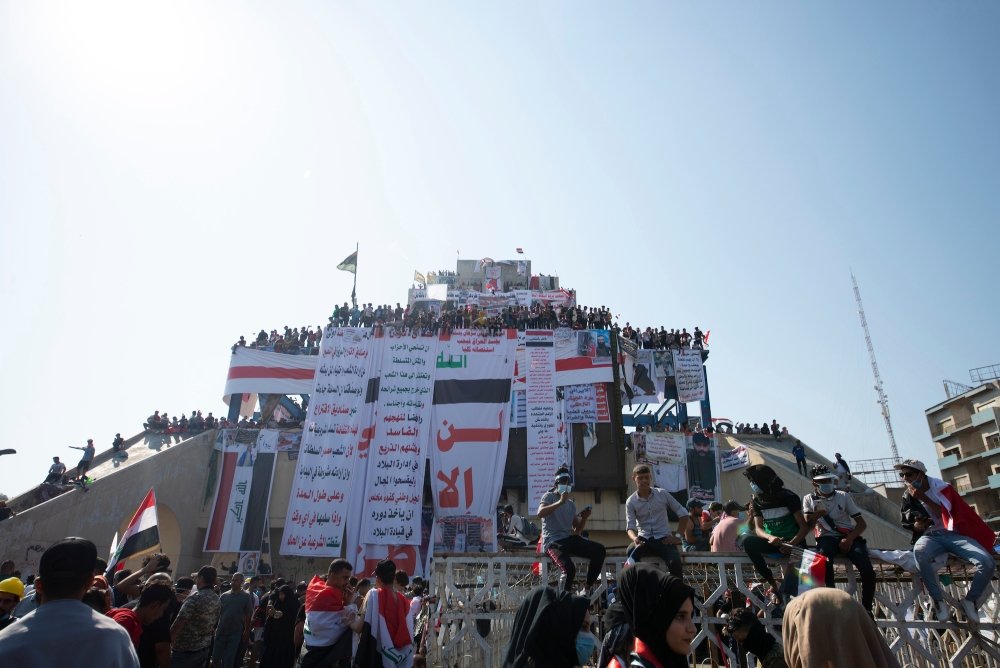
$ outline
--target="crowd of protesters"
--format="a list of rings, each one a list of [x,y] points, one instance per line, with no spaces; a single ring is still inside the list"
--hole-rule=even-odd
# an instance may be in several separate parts
[[[115,570],[99,557],[92,541],[73,536],[56,542],[41,554],[37,575],[24,578],[13,561],[4,562],[0,571],[0,665],[129,668],[205,668],[210,664],[216,668],[284,668],[426,666],[424,657],[435,599],[427,595],[423,579],[409,576],[388,559],[377,563],[373,581],[353,577],[351,564],[342,558],[332,561],[326,571],[296,585],[278,576],[265,587],[263,580],[236,572],[223,579],[214,567],[206,565],[193,574],[174,577],[168,557],[159,553],[147,556],[137,570]],[[383,657],[392,657],[392,664],[383,664]]]
[[[732,427],[732,433],[750,435],[770,435],[776,440],[781,440],[789,435],[788,427],[780,425],[774,418],[769,425],[766,421],[759,423],[739,422]]]
[[[182,413],[179,418],[175,415],[171,418],[166,412],[155,411],[143,424],[144,431],[150,433],[159,433],[172,435],[177,434],[195,435],[205,431],[221,427],[221,421],[210,412],[204,417],[201,410],[192,410],[189,418],[186,414]]]
[[[621,329],[621,337],[631,341],[638,347],[643,349],[664,350],[697,349],[704,349],[708,344],[708,336],[696,325],[690,334],[686,328],[678,329],[674,328],[667,330],[663,325],[657,330],[653,327],[640,328],[641,326],[634,327],[628,321]]]

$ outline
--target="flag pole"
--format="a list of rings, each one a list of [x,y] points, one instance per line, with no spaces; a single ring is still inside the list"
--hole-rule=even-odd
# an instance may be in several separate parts
[[[352,308],[357,308],[356,293],[357,271],[357,265],[355,263],[354,279],[351,298],[352,298]],[[359,244],[360,243],[356,242],[356,246],[355,261],[357,263],[357,255],[359,248]]]

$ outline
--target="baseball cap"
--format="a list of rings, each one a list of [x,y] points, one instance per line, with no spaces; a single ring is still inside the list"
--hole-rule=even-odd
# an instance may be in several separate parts
[[[893,466],[896,469],[908,468],[917,470],[926,474],[927,469],[924,463],[915,459],[905,459]]]

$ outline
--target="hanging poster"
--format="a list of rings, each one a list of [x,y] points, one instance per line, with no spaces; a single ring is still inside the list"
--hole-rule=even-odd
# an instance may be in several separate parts
[[[686,458],[687,444],[685,435],[680,432],[647,432],[645,436],[645,457],[650,460],[670,464],[683,464]]]
[[[357,460],[356,449],[359,433],[358,414],[365,400],[372,360],[371,353],[374,336],[372,329],[327,327],[321,343],[315,386],[312,391],[291,491],[279,553],[283,555],[341,557],[349,494]]]
[[[597,385],[593,384],[585,385],[570,385],[565,387],[564,401],[565,409],[565,420],[569,423],[590,423],[598,421],[597,398]]]
[[[560,435],[558,428],[563,422],[556,399],[554,336],[552,330],[529,330],[525,332],[526,360],[527,447],[528,473],[528,502],[530,508],[536,508],[542,496],[550,488],[556,469],[561,465],[570,463],[561,458]]]
[[[432,429],[430,448],[431,484],[434,494],[434,508],[439,518],[451,516],[488,516],[494,513],[502,484],[509,434],[509,424],[506,418],[511,395],[511,380],[517,340],[515,330],[510,329],[499,335],[489,335],[473,330],[460,330],[440,336],[435,366]]]
[[[679,402],[684,403],[704,400],[706,396],[706,384],[702,358],[702,351],[695,349],[673,350],[673,355],[676,385]]]
[[[434,387],[434,374],[438,343],[437,337],[413,337],[388,341],[383,352],[372,448],[368,460],[366,489],[361,528],[361,542],[380,545],[418,545],[420,541],[420,528],[424,472],[431,415],[431,403]]]

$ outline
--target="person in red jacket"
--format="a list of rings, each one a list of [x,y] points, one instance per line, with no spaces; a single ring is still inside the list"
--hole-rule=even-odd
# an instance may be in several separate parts
[[[951,612],[944,600],[934,562],[936,557],[944,553],[949,553],[976,566],[976,573],[960,606],[967,619],[974,623],[979,621],[979,601],[990,582],[996,566],[991,550],[994,540],[994,533],[950,484],[927,475],[926,467],[920,460],[906,459],[894,466],[906,485],[901,502],[902,525],[913,530],[914,545],[913,550],[924,584],[935,603],[935,613],[938,621],[948,621]]]

